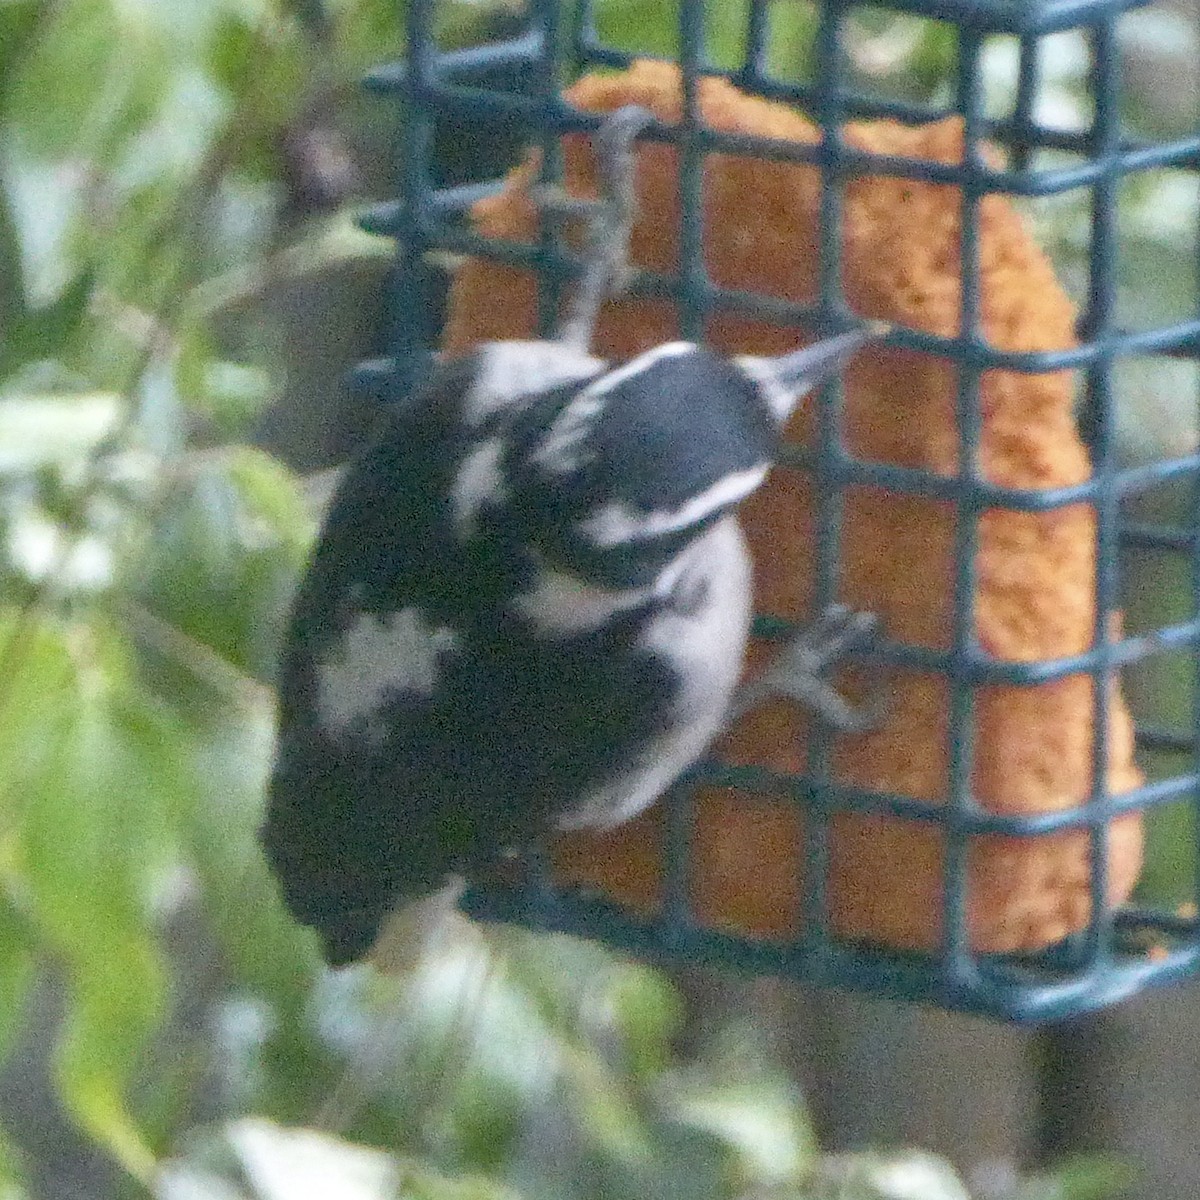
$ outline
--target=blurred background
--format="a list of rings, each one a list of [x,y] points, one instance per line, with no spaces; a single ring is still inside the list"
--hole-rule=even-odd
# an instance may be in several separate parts
[[[403,115],[362,91],[363,73],[403,52],[404,5],[389,0],[0,0],[0,1054],[0,1198],[203,1200],[410,1197],[455,1200],[836,1200],[1074,1200],[1190,1198],[1200,1184],[1200,1011],[1194,986],[1147,995],[1108,1013],[1037,1032],[871,1000],[693,970],[668,974],[581,942],[506,930],[485,941],[466,925],[422,951],[399,978],[323,970],[312,938],[286,918],[255,843],[273,734],[272,673],[287,602],[315,530],[302,476],[345,459],[371,433],[380,405],[344,383],[354,365],[386,351],[392,243],[354,225],[363,204],[386,198]],[[1142,326],[1196,312],[1197,173],[1148,171],[1121,195],[1120,307]],[[1128,130],[1152,140],[1196,132],[1200,107],[1200,15],[1194,0],[1171,0],[1125,15],[1119,25]],[[952,94],[953,28],[865,8],[851,19],[846,50],[857,87],[927,101]],[[1140,359],[1121,369],[1120,452],[1126,464],[1179,455],[1196,447],[1197,367],[1183,360]],[[1079,32],[1045,38],[1039,114],[1066,129],[1085,122],[1088,56]],[[1083,198],[1029,203],[1027,213],[1073,294],[1084,286],[1088,211]],[[640,53],[674,53],[677,10],[659,0],[600,0],[605,40]],[[519,139],[446,123],[437,150],[447,180],[492,177],[517,159]],[[1131,623],[1149,627],[1182,604],[1187,570],[1129,554],[1121,575]],[[1156,658],[1123,681],[1142,719],[1184,719],[1190,665]],[[1186,811],[1155,814],[1143,896],[1168,903],[1192,865],[1181,849]],[[520,28],[517,5],[480,0],[440,6],[443,45],[467,46]],[[808,72],[816,9],[802,0],[777,0],[772,53],[781,72]],[[710,46],[735,60],[745,0],[710,0]],[[986,87],[1010,97],[1016,75],[1017,39],[994,37],[985,48]],[[1166,488],[1145,500],[1147,518],[1179,518],[1183,494]]]

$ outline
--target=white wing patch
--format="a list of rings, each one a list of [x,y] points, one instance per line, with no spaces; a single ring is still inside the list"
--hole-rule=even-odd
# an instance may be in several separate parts
[[[556,342],[532,341],[506,341],[487,344],[481,348],[481,358],[476,377],[464,401],[464,418],[474,424],[479,424],[495,412],[522,398],[563,384],[585,379],[603,370],[606,365],[603,361]]]
[[[451,488],[451,499],[456,523],[463,532],[468,533],[472,531],[479,510],[486,501],[500,502],[505,498],[506,490],[504,475],[501,469],[504,447],[497,437],[485,441],[464,458]]]
[[[610,589],[589,584],[575,575],[542,565],[531,588],[517,596],[512,605],[513,609],[536,626],[538,630],[551,636],[564,636],[601,627],[616,613],[643,604],[651,592],[646,588]]]
[[[589,431],[603,409],[605,402],[603,396],[593,394],[591,389],[587,389],[567,404],[551,424],[532,458],[550,471],[560,474],[567,474],[578,468],[583,459],[583,449],[587,442]]]
[[[419,609],[410,606],[389,615],[360,614],[330,656],[318,664],[316,672],[318,687],[317,706],[321,723],[340,733],[363,723],[372,733],[372,718],[392,692],[406,691],[432,696],[438,685],[438,656],[456,650],[457,635],[447,627],[431,625]]]

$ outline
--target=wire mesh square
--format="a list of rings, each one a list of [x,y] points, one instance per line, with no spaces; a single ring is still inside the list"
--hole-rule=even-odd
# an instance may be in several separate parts
[[[679,269],[669,276],[638,272],[633,294],[671,298],[683,337],[703,340],[715,316],[730,310],[812,332],[852,317],[844,289],[843,235],[848,187],[865,176],[948,185],[959,199],[958,331],[948,337],[902,323],[891,339],[900,349],[932,357],[953,372],[954,471],[916,469],[845,451],[842,389],[832,385],[817,399],[814,438],[777,467],[816,479],[812,597],[817,607],[839,598],[845,527],[857,488],[886,496],[901,522],[906,498],[953,512],[946,646],[922,645],[891,634],[859,656],[867,664],[935,679],[945,698],[944,787],[936,798],[850,784],[836,774],[831,736],[809,729],[803,769],[789,774],[712,758],[661,800],[661,891],[654,911],[635,911],[591,890],[564,886],[542,853],[532,883],[478,886],[465,901],[475,915],[590,936],[653,959],[700,961],[1025,1021],[1065,1018],[1194,971],[1200,956],[1198,828],[1200,567],[1197,401],[1200,389],[1200,122],[1178,136],[1150,136],[1131,128],[1122,81],[1122,26],[1136,6],[1116,0],[910,0],[890,5],[764,0],[711,4],[690,0],[646,6],[655,16],[632,28],[606,0],[534,0],[476,45],[448,50],[438,43],[439,7],[433,0],[410,0],[405,61],[379,68],[368,84],[406,107],[406,130],[398,161],[398,199],[366,213],[365,226],[398,238],[390,359],[364,366],[359,382],[396,401],[424,374],[439,343],[448,265],[470,255],[537,272],[539,328],[548,333],[577,264],[555,231],[528,243],[481,237],[467,217],[476,201],[497,194],[523,145],[541,147],[543,178],[562,178],[562,135],[596,128],[598,118],[563,101],[562,89],[585,72],[623,69],[647,54],[680,64],[684,119],[649,133],[679,151]],[[1090,644],[1077,654],[1012,658],[981,644],[977,633],[981,530],[998,513],[1050,514],[1087,508],[1094,566]],[[720,153],[814,164],[821,176],[814,305],[716,285],[705,268],[704,164]],[[763,936],[703,919],[696,906],[696,788],[735,788],[752,810],[756,797],[782,798],[803,813],[802,868],[782,903],[798,909],[787,936]],[[981,804],[975,790],[979,760],[997,749],[979,741],[980,714],[1001,687],[1013,698],[1090,677],[1089,784],[1078,801],[1023,813]],[[847,818],[936,830],[940,922],[930,945],[898,947],[844,934],[831,917],[831,878]],[[1046,948],[984,953],[972,942],[970,862],[987,838],[1023,846],[1074,829],[1086,837],[1087,914]],[[980,212],[999,195],[1056,246],[1055,272],[1079,301],[1078,342],[1060,350],[1001,349],[985,336]],[[1071,484],[1005,486],[982,464],[988,372],[1037,376],[1066,369],[1079,379],[1076,415],[1090,454],[1090,471]],[[701,118],[697,88],[710,76],[804,112],[821,131],[819,142],[802,144],[714,129]],[[892,120],[913,128],[954,116],[962,120],[962,158],[952,162],[868,148],[846,134],[846,122]],[[1106,903],[1113,823],[1140,813],[1149,832],[1146,865],[1134,896],[1116,908]],[[1170,202],[1174,250],[1148,305],[1136,281],[1147,212]],[[1133,706],[1142,783],[1118,790],[1109,785],[1119,688]],[[1048,97],[1048,66],[1074,54],[1082,81],[1067,102]],[[764,613],[755,630],[765,640],[785,635],[788,624]],[[1156,427],[1155,403],[1171,411]]]

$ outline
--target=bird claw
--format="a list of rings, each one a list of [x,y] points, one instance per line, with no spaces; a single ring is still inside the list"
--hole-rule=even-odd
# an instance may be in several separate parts
[[[581,218],[594,217],[608,209],[605,200],[574,196],[560,185],[551,183],[540,183],[530,188],[530,197],[540,212],[548,212],[563,218]]]
[[[582,218],[587,226],[583,251],[584,270],[556,334],[556,340],[588,353],[600,309],[606,296],[623,290],[632,274],[626,257],[636,206],[634,141],[654,120],[652,112],[637,105],[626,105],[607,116],[593,139],[597,170],[598,195],[594,198],[576,198],[556,184],[538,184],[531,193],[537,207],[563,218]]]
[[[884,715],[885,701],[879,694],[861,706],[851,704],[821,675],[851,648],[871,641],[878,632],[878,618],[872,613],[855,611],[842,604],[833,604],[828,607],[808,626],[795,635],[765,671],[739,689],[731,707],[730,719],[734,721],[772,698],[788,698],[812,711],[834,730],[845,733],[861,733],[876,727]]]

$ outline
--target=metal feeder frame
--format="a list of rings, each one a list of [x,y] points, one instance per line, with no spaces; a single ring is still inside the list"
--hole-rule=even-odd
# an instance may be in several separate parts
[[[1128,0],[893,0],[876,8],[945,22],[958,40],[955,95],[947,106],[878,99],[847,84],[840,38],[851,4],[838,0],[817,3],[812,81],[785,81],[768,68],[769,0],[745,0],[745,56],[734,71],[714,67],[706,50],[704,0],[676,0],[686,119],[676,128],[655,127],[647,136],[674,141],[681,150],[681,265],[677,279],[635,279],[634,291],[674,298],[684,338],[700,338],[706,313],[722,306],[808,329],[837,327],[849,320],[839,285],[841,186],[853,174],[889,174],[955,184],[962,193],[962,334],[948,339],[899,328],[893,343],[942,356],[957,366],[961,470],[953,479],[832,454],[824,437],[806,465],[821,481],[815,603],[836,600],[840,489],[862,484],[953,500],[958,514],[952,649],[940,652],[884,640],[863,657],[945,675],[950,695],[950,779],[944,805],[844,788],[828,779],[828,737],[814,732],[809,773],[791,781],[790,793],[805,809],[803,935],[789,944],[714,931],[697,923],[688,906],[688,796],[694,782],[746,785],[754,771],[707,761],[668,794],[663,909],[654,918],[636,918],[608,902],[556,889],[541,858],[535,881],[522,891],[476,890],[464,902],[474,915],[590,937],[654,961],[702,962],[1027,1022],[1064,1019],[1196,972],[1200,964],[1200,812],[1200,537],[1194,520],[1181,526],[1130,519],[1126,502],[1167,484],[1188,489],[1190,513],[1200,513],[1200,454],[1194,452],[1128,469],[1117,462],[1115,360],[1133,354],[1200,359],[1200,309],[1174,323],[1133,330],[1117,327],[1118,189],[1143,172],[1172,168],[1200,184],[1200,118],[1194,135],[1151,143],[1122,132],[1118,21],[1137,4]],[[561,90],[583,70],[626,67],[637,55],[607,44],[598,35],[594,0],[531,0],[517,32],[466,50],[438,49],[435,0],[412,0],[404,7],[405,59],[372,72],[366,85],[405,107],[396,202],[377,205],[363,217],[364,227],[399,240],[390,315],[390,357],[362,366],[357,381],[386,401],[400,400],[427,371],[437,342],[439,272],[430,252],[478,255],[537,271],[542,332],[548,334],[577,264],[554,233],[529,246],[488,240],[472,232],[465,215],[474,201],[497,190],[510,156],[486,179],[445,178],[437,150],[448,131],[477,130],[481,144],[540,144],[550,178],[561,168],[560,135],[596,128],[599,118],[570,108]],[[1111,796],[1102,783],[1079,807],[1019,817],[993,815],[975,806],[970,793],[973,693],[982,683],[1032,685],[1083,672],[1095,678],[1093,780],[1106,775],[1109,683],[1122,668],[1168,652],[1187,653],[1190,676],[1187,721],[1177,729],[1138,724],[1137,745],[1171,765],[1135,791]],[[1097,615],[1092,649],[1068,659],[1020,663],[991,660],[972,643],[977,518],[990,506],[1043,512],[1083,501],[1097,511]],[[1077,348],[1050,353],[1000,352],[986,344],[979,322],[978,209],[981,196],[1049,197],[1083,188],[1089,193],[1088,295]],[[822,174],[819,302],[812,307],[717,289],[704,277],[699,200],[703,157],[718,150],[819,164]],[[830,815],[850,810],[939,823],[945,835],[944,935],[934,954],[901,953],[842,941],[830,934],[825,899]],[[972,952],[965,927],[967,850],[981,833],[1030,837],[1072,828],[1090,832],[1092,916],[1085,930],[1045,952],[1017,957]],[[981,425],[977,388],[981,372],[996,367],[1025,372],[1079,371],[1083,381],[1082,419],[1094,473],[1083,485],[1042,490],[1005,489],[985,482],[976,465]],[[1107,826],[1121,813],[1187,806],[1193,886],[1178,908],[1105,905]],[[695,82],[704,75],[724,75],[742,90],[802,107],[824,131],[820,146],[793,146],[706,130],[695,115]],[[1119,565],[1127,550],[1177,560],[1191,589],[1187,618],[1134,636],[1109,638],[1109,617],[1120,608]],[[1091,127],[1076,132],[1050,128],[1036,118],[1042,39],[1072,28],[1084,31],[1090,54]],[[913,123],[954,114],[965,120],[966,152],[960,166],[865,153],[846,146],[837,132],[846,119],[890,117]],[[985,40],[998,34],[1017,39],[1019,64],[1011,113],[998,121],[986,115],[980,66]],[[993,169],[980,151],[985,139],[1009,149],[1008,165]],[[1068,152],[1074,160],[1041,165],[1046,150]]]

